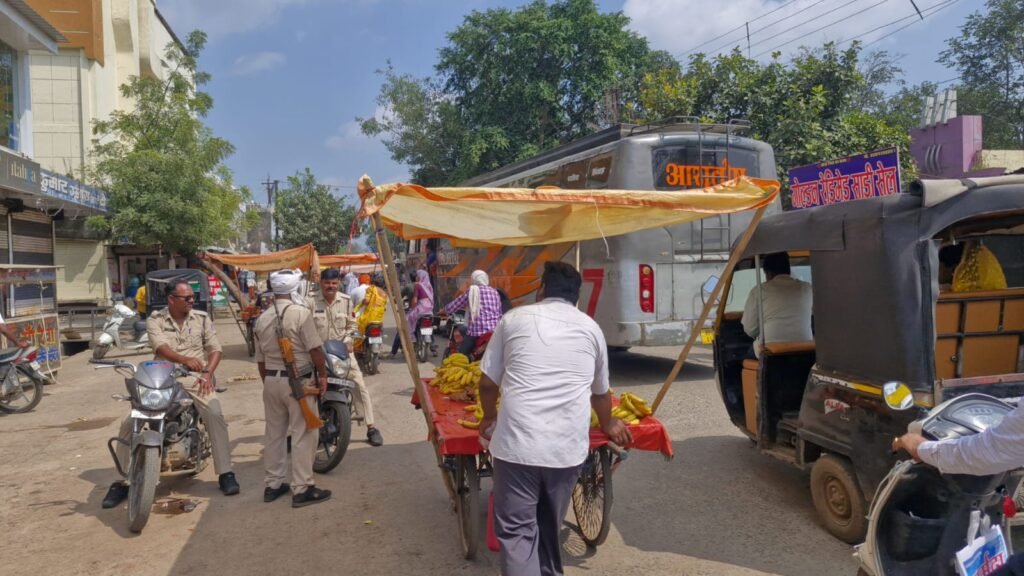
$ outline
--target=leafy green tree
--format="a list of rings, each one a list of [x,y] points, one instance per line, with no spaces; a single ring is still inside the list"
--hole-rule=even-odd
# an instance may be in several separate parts
[[[890,146],[897,146],[901,152],[904,181],[908,181],[917,175],[909,154],[909,136],[902,126],[885,120],[890,108],[883,90],[900,73],[887,54],[872,55],[862,69],[859,44],[842,51],[830,42],[817,50],[804,49],[789,62],[783,62],[777,53],[766,65],[750,59],[737,50],[710,58],[700,53],[692,57],[684,70],[664,70],[647,75],[640,98],[641,105],[649,119],[671,116],[695,116],[708,121],[724,123],[737,118],[749,119],[752,124],[752,136],[774,146],[779,181],[786,182],[788,170],[792,167]]]
[[[448,34],[449,43],[440,52],[436,79],[419,79],[386,70],[378,102],[388,112],[385,118],[361,119],[363,132],[372,136],[383,134],[394,159],[411,165],[415,182],[431,185],[455,183],[466,178],[526,158],[642,112],[638,100],[645,73],[678,65],[667,53],[651,51],[645,39],[626,29],[629,19],[620,13],[601,13],[593,0],[536,0],[516,10],[498,9],[471,12],[460,26]]]
[[[336,254],[349,241],[351,224],[356,212],[355,207],[348,205],[341,199],[331,194],[330,186],[319,183],[310,169],[306,169],[288,177],[288,186],[278,192],[275,202],[276,220],[279,233],[280,249],[286,249],[312,243],[320,254]]]
[[[236,238],[254,223],[254,215],[243,208],[250,195],[248,189],[233,186],[231,171],[222,163],[235,150],[230,143],[213,135],[203,120],[213,106],[212,97],[199,89],[211,80],[210,75],[198,69],[197,61],[206,41],[206,35],[197,30],[189,35],[184,47],[172,42],[165,51],[167,70],[164,80],[148,76],[133,76],[121,88],[122,97],[136,104],[129,110],[114,111],[108,119],[94,123],[94,132],[101,142],[95,147],[94,165],[87,171],[87,177],[108,191],[111,216],[90,218],[91,227],[138,245],[159,246],[173,253],[189,253],[203,246]]]
[[[968,16],[958,36],[947,40],[948,48],[940,54],[939,62],[953,68],[959,73],[961,82],[958,92],[958,114],[979,114],[985,117],[984,134],[985,148],[1006,149],[1024,148],[1024,3],[1019,0],[986,0],[987,12],[976,12]]]

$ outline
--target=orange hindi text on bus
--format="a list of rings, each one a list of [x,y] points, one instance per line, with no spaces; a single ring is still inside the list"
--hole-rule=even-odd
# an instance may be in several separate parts
[[[666,186],[679,186],[687,188],[698,188],[720,184],[747,175],[746,168],[729,166],[727,159],[723,159],[721,166],[697,165],[685,165],[670,163],[666,165]]]

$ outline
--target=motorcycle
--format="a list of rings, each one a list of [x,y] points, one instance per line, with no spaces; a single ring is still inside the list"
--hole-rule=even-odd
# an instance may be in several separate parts
[[[129,438],[112,437],[107,444],[117,470],[129,483],[128,510],[129,530],[139,534],[147,523],[154,500],[156,487],[161,476],[194,476],[204,469],[212,453],[212,444],[208,433],[191,398],[178,379],[189,375],[188,369],[163,360],[146,361],[138,365],[118,360],[91,359],[90,363],[100,365],[96,368],[111,367],[124,376],[127,395],[113,395],[114,400],[129,400],[131,407],[131,434]],[[121,462],[115,446],[119,443],[128,447],[128,462]]]
[[[427,362],[428,354],[433,348],[433,332],[434,328],[433,317],[430,315],[425,315],[418,319],[415,331],[415,347],[417,359],[421,363]]]
[[[363,372],[368,375],[374,375],[379,373],[379,361],[382,345],[383,347],[383,325],[378,323],[368,324],[361,340],[361,345],[357,347],[356,357]]]
[[[140,350],[149,346],[148,335],[145,321],[140,319],[133,323],[131,341],[123,343],[120,334],[121,325],[127,320],[137,316],[136,312],[123,304],[116,304],[107,318],[93,348],[93,359],[103,359],[113,345],[121,349],[133,351]]]
[[[354,382],[350,376],[350,359],[346,344],[339,340],[326,340],[323,348],[327,362],[327,389],[324,395],[318,399],[318,409],[319,415],[324,424],[319,430],[319,439],[313,467],[315,472],[323,474],[329,472],[339,465],[346,453],[351,439],[352,423],[352,406]]]
[[[457,353],[462,342],[467,336],[467,332],[468,328],[464,325],[453,327],[452,334],[449,338],[449,343],[444,354],[444,358]],[[469,357],[469,362],[475,362],[481,360],[494,333],[488,333],[477,337]]]
[[[0,412],[7,413],[22,413],[29,412],[38,405],[43,395],[43,387],[48,379],[40,371],[40,364],[37,360],[38,348],[34,347],[14,348],[0,351]]]
[[[1005,520],[1006,511],[1016,510],[1010,495],[1020,482],[1020,472],[1009,472],[983,476],[941,473],[934,467],[908,459],[896,464],[878,487],[869,512],[869,523],[865,542],[856,549],[861,566],[858,574],[867,576],[904,575],[952,576],[957,573],[954,560],[956,553],[967,545],[980,524],[1001,525],[1008,544],[1009,538]],[[989,395],[973,393],[956,397],[933,408],[922,418],[911,422],[907,430],[921,434],[930,440],[954,439],[980,433],[997,425],[1014,407]],[[891,408],[905,410],[913,406],[913,397],[904,384],[890,383],[885,385],[883,394]]]

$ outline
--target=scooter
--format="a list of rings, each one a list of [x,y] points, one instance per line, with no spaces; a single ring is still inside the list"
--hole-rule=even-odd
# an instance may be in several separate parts
[[[1011,497],[1021,479],[1020,472],[1007,472],[984,476],[942,474],[934,467],[907,459],[897,463],[878,487],[869,512],[869,525],[865,542],[856,548],[861,567],[858,574],[869,576],[904,575],[953,576],[958,573],[954,561],[957,552],[966,547],[980,524],[1003,525],[1005,538],[1010,543],[1005,520],[1006,512],[1016,512]],[[908,431],[919,433],[931,440],[955,439],[980,433],[998,424],[1014,407],[1001,400],[984,394],[965,394],[942,403],[908,426]],[[893,410],[907,410],[914,406],[912,393],[904,384],[888,383],[882,388],[886,402]]]
[[[93,350],[93,359],[103,359],[113,345],[121,349],[134,351],[149,347],[148,335],[146,329],[146,321],[139,319],[133,323],[131,340],[126,343],[121,340],[120,331],[122,324],[127,320],[137,316],[136,312],[123,304],[116,304],[105,322],[101,332],[97,338]]]
[[[419,318],[415,330],[415,349],[417,358],[420,363],[427,362],[429,352],[433,352],[434,357],[436,353],[433,340],[434,321],[433,316],[428,314]]]
[[[379,373],[379,362],[381,350],[383,343],[383,325],[378,323],[368,324],[362,338],[362,344],[357,348],[356,357],[363,372],[367,375],[374,375]]]

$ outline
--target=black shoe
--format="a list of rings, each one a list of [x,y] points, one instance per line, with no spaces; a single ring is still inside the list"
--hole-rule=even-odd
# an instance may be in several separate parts
[[[293,496],[292,501],[292,508],[302,507],[322,502],[331,498],[331,491],[317,488],[314,486],[309,486],[305,492]]]
[[[276,489],[268,487],[264,490],[264,502],[269,503],[274,501],[288,492],[290,488],[289,483],[283,483]]]
[[[219,485],[220,489],[226,496],[237,495],[240,491],[240,487],[233,472],[227,472],[219,476]]]
[[[129,489],[128,485],[122,482],[115,482],[109,488],[101,504],[102,508],[107,509],[114,508],[124,500],[125,500],[129,493]]]
[[[381,434],[379,430],[375,428],[369,428],[367,432],[367,437],[368,441],[371,446],[378,447],[383,445],[383,439]]]

